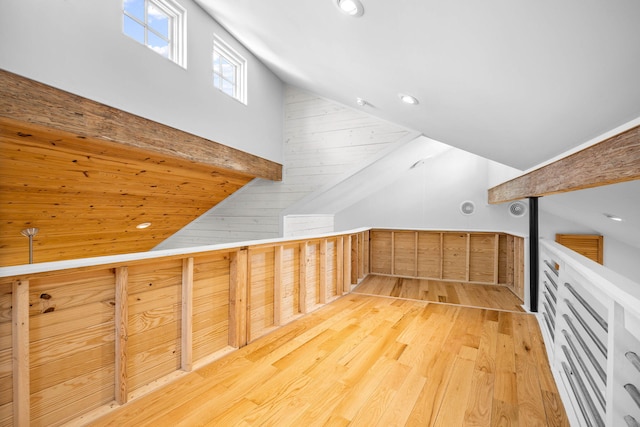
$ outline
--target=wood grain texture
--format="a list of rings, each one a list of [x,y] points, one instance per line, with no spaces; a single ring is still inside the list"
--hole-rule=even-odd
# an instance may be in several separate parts
[[[604,252],[603,246],[604,244],[604,237],[600,235],[572,234],[556,234],[556,242],[598,263],[603,264]]]
[[[538,169],[489,189],[488,200],[491,204],[503,203],[530,197],[538,197],[640,179],[640,126],[635,127]]]
[[[121,340],[126,342],[128,321],[120,312],[116,327],[116,275],[111,268],[88,271],[68,272],[37,276],[30,279],[29,303],[30,307],[29,360],[31,408],[31,425],[51,425],[65,422],[79,414],[113,402],[116,397],[116,385],[121,390],[128,385],[128,369],[116,371],[115,364],[125,362],[123,356],[128,349],[120,347],[116,356],[115,344],[116,332]],[[119,291],[126,290],[126,269],[122,267],[118,269]],[[121,300],[124,295],[118,295],[118,302],[126,307],[127,302]]]
[[[385,274],[402,277],[497,285],[507,285],[519,298],[524,299],[524,266],[522,238],[502,233],[479,232],[421,231],[373,229],[369,234],[370,272],[374,274]]]
[[[34,262],[41,262],[144,251],[149,250],[249,182],[252,176],[121,145],[115,142],[94,140],[32,124],[0,117],[0,264],[4,266],[28,263],[28,240],[19,233],[23,228],[37,227],[41,230],[34,238]],[[136,229],[136,224],[151,222],[152,227],[142,230]]]
[[[506,422],[530,425],[568,425],[562,405],[551,411],[541,411],[543,393],[536,378],[550,376],[547,360],[538,360],[535,346],[542,341],[538,331],[529,327],[532,315],[417,301],[354,294],[343,297],[223,358],[91,423],[92,426],[177,425],[289,425],[444,426],[463,425],[494,426]]]
[[[127,374],[127,343],[129,330],[128,297],[128,267],[116,267],[115,274],[115,315],[114,319],[115,333],[115,394],[114,399],[118,404],[122,404],[126,403],[128,399]]]
[[[280,181],[282,174],[281,165],[221,144],[167,126],[46,85],[0,69],[0,116],[48,127],[98,141],[113,141],[150,152],[194,162],[262,178]]]
[[[30,423],[31,416],[30,389],[30,362],[29,308],[29,280],[15,280],[12,285],[12,311],[12,357],[13,365],[12,369],[13,375],[13,419],[14,425],[26,425]]]
[[[424,301],[457,304],[461,305],[523,312],[522,301],[505,286],[475,284],[460,282],[455,282],[420,279],[401,278],[378,275],[369,275],[355,288],[353,292],[362,294],[387,296],[397,298],[411,299]]]

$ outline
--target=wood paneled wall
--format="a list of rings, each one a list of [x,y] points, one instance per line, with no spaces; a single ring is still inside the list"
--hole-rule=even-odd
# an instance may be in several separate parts
[[[374,229],[370,231],[371,269],[372,273],[405,277],[486,284],[499,284],[509,286],[520,299],[524,299],[524,238],[503,233],[471,232],[390,230]]]
[[[241,346],[351,291],[351,287],[368,272],[368,231],[306,240],[297,240],[116,264],[0,279],[0,426],[21,425],[48,426],[61,424],[96,409],[124,403],[152,389],[167,379],[206,363],[219,355]]]
[[[208,244],[274,238],[280,237],[280,216],[285,209],[312,193],[359,169],[393,146],[405,140],[411,133],[406,129],[357,110],[290,86],[285,89],[284,157],[282,182],[274,182],[261,179],[254,180],[220,204],[163,242],[159,247],[163,249]],[[307,217],[307,223],[293,224],[296,234],[284,234],[284,237],[307,235],[333,231],[333,223],[327,216]]]

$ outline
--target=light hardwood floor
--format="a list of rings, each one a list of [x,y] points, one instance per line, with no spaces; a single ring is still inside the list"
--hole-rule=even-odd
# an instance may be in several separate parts
[[[93,423],[97,426],[202,426],[448,426],[499,426],[516,425],[567,426],[568,422],[548,365],[539,329],[534,317],[529,314],[352,293],[251,343],[245,347],[154,392],[124,406]]]

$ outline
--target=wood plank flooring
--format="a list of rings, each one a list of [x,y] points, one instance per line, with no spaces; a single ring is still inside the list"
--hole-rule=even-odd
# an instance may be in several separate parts
[[[124,406],[93,422],[94,426],[446,426],[547,426],[567,426],[568,422],[550,371],[537,322],[531,314],[352,293],[251,343],[245,347]]]
[[[457,304],[468,306],[523,312],[522,301],[505,286],[472,284],[459,282],[450,282],[420,279],[415,279],[376,275],[369,275],[355,288],[354,292],[363,294],[378,295],[435,302]]]

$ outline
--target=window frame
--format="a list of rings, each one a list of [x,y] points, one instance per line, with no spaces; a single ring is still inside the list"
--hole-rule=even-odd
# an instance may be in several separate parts
[[[213,87],[228,96],[247,106],[247,60],[221,38],[214,34],[212,54],[212,83]],[[214,76],[218,75],[221,80],[229,82],[222,74],[215,71],[213,63],[216,52],[228,62],[234,66],[235,70],[235,74],[234,95],[230,95],[221,89],[222,88],[215,85]]]
[[[187,67],[187,33],[186,29],[187,15],[187,10],[174,0],[144,0],[144,10],[145,22],[141,22],[138,18],[128,13],[125,8],[126,0],[123,0],[122,4],[123,26],[122,30],[124,35],[132,39],[137,40],[124,32],[124,18],[126,17],[134,21],[143,27],[144,31],[144,39],[143,44],[150,49],[153,50],[148,43],[148,36],[149,32],[158,37],[168,42],[169,50],[168,59],[186,69]],[[148,9],[150,4],[157,8],[167,15],[170,21],[169,26],[168,37],[165,37],[148,25]]]

